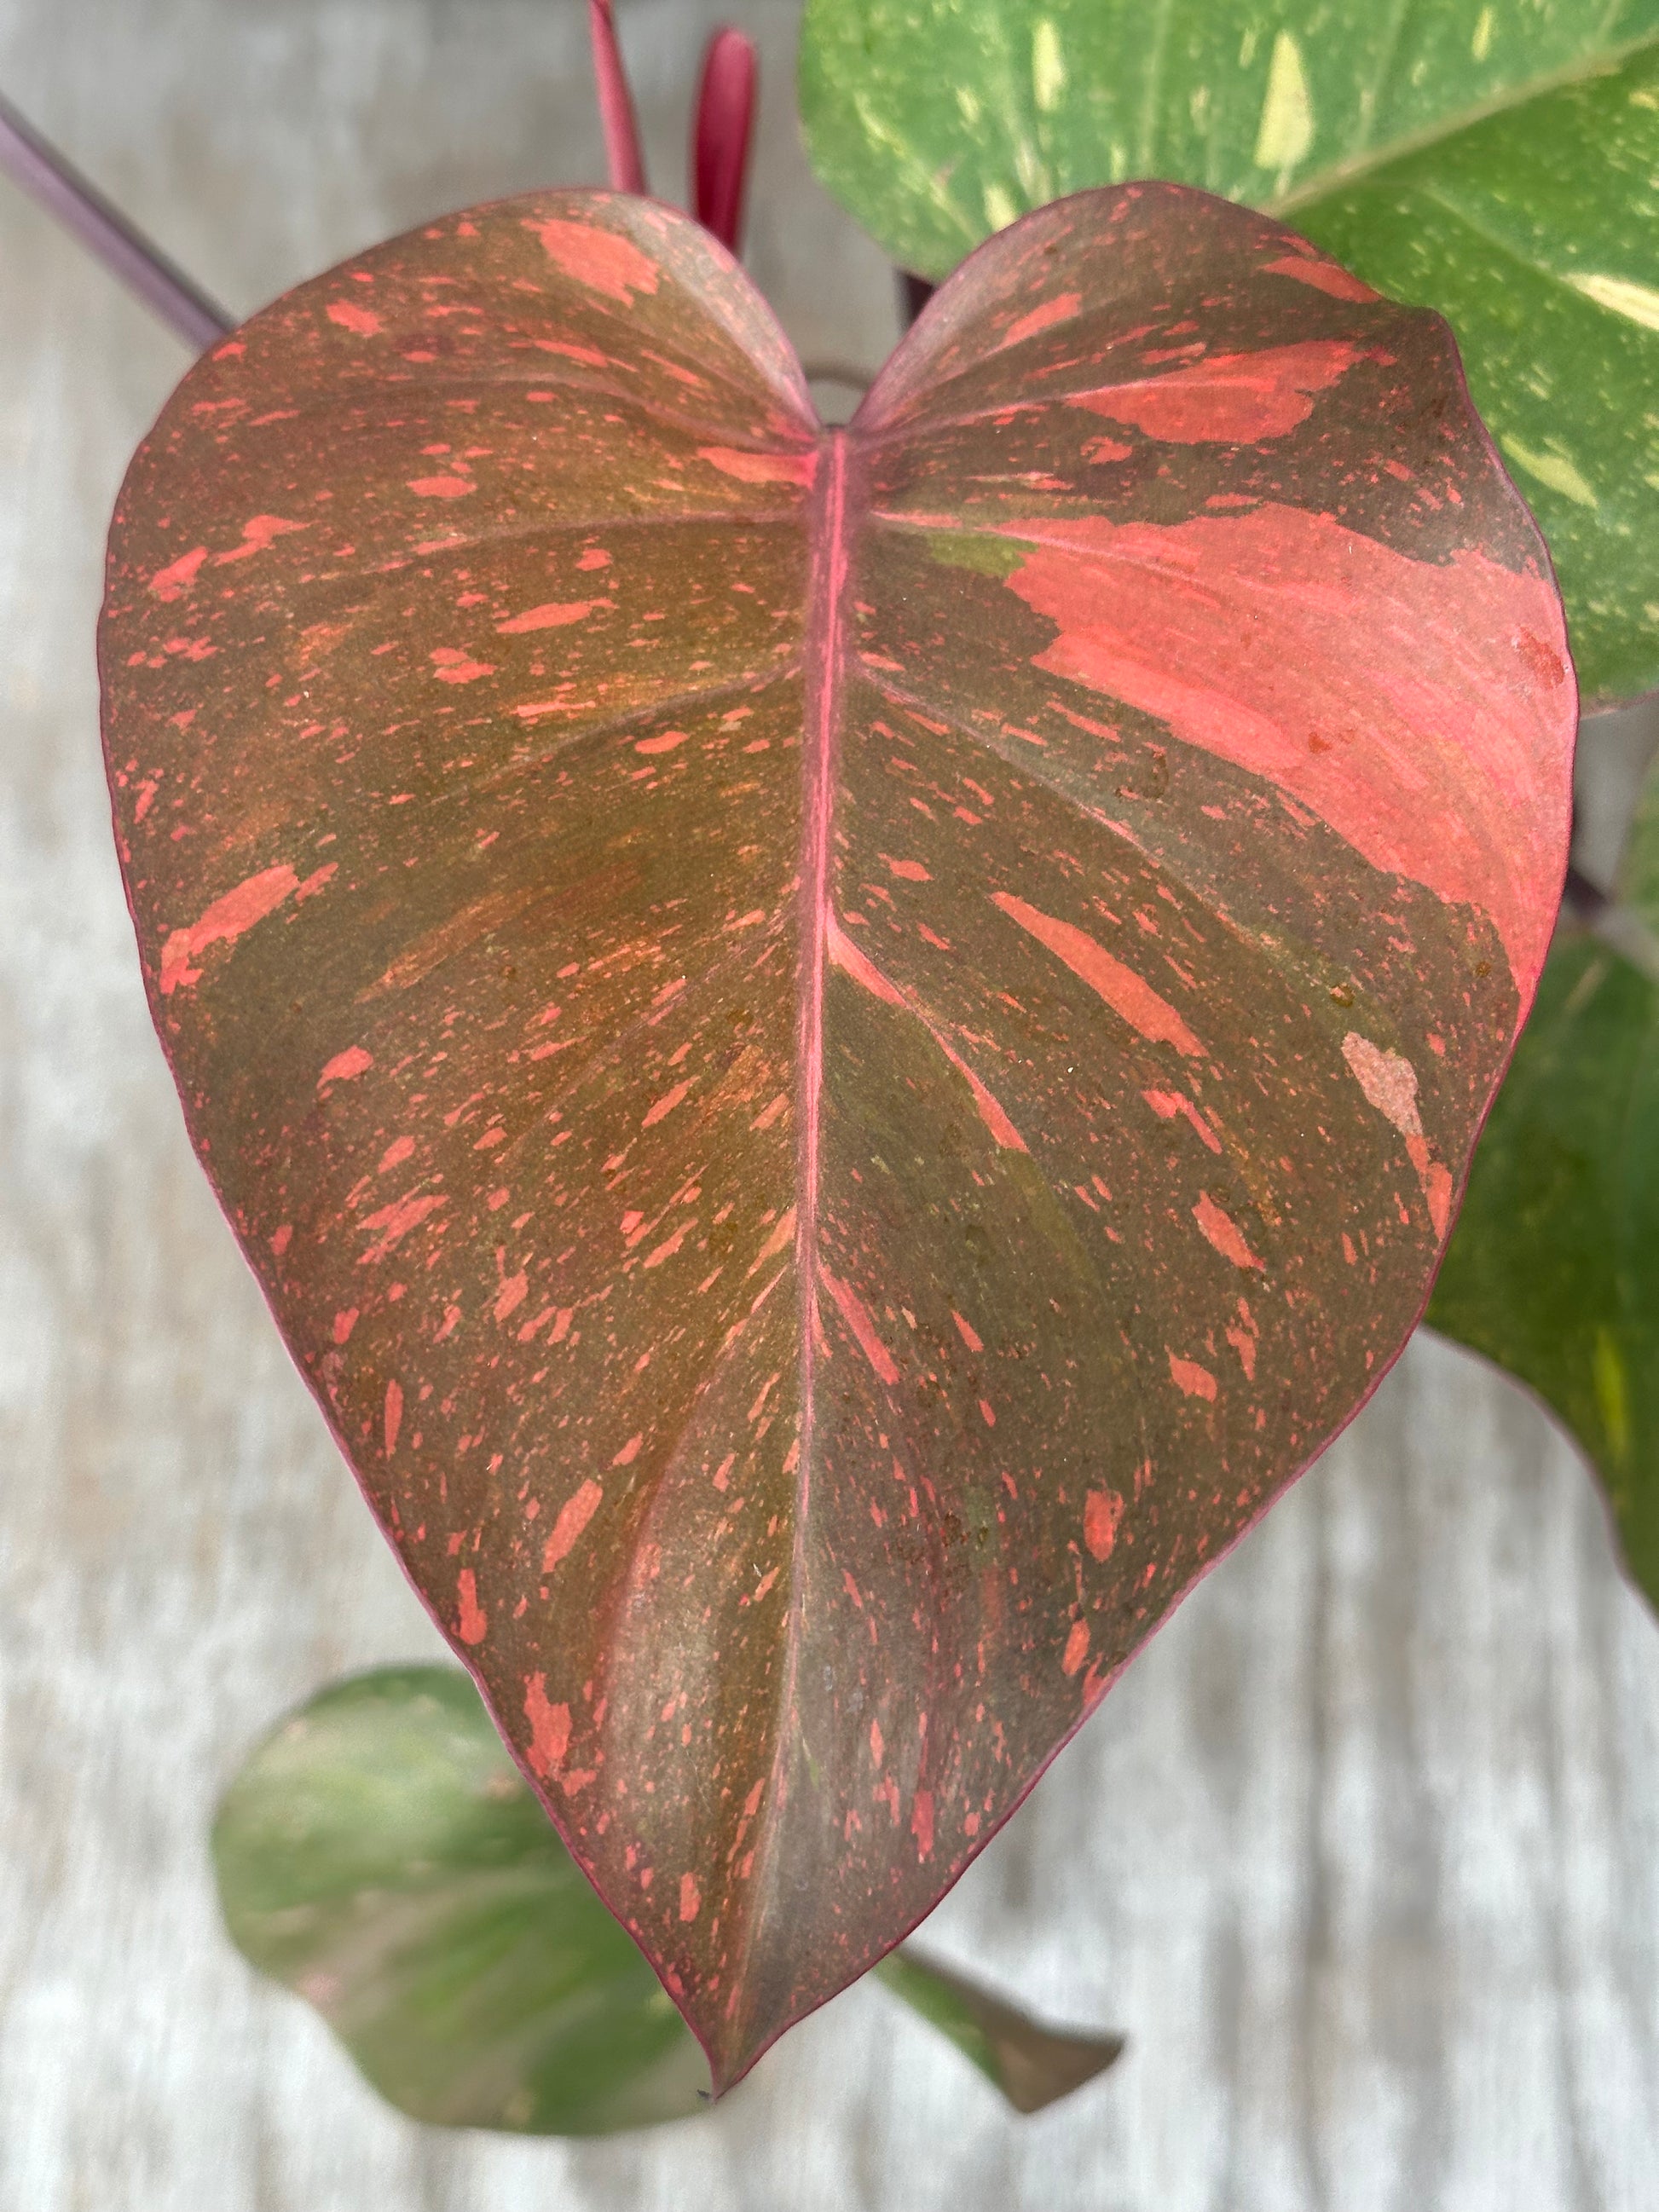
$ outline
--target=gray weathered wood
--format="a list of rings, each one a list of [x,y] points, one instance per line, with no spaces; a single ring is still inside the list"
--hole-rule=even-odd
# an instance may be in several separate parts
[[[726,2106],[668,2133],[574,2148],[422,2131],[376,2104],[306,2008],[258,1983],[218,1929],[204,1844],[210,1806],[246,1746],[281,1709],[345,1668],[437,1649],[289,1365],[191,1159],[143,1006],[106,824],[91,656],[103,526],[127,453],[184,364],[176,348],[9,191],[0,198],[0,2212],[597,2212],[604,2206],[767,2212],[1169,2207],[1182,2212],[1636,2212],[1654,2203],[1659,2151],[1659,1635],[1616,1577],[1599,1507],[1577,1463],[1533,1407],[1445,1346],[1420,1340],[1351,1434],[1194,1597],[935,1918],[930,1940],[1050,2012],[1126,2028],[1132,2049],[1114,2074],[1037,2120],[1018,2121],[955,2057],[873,1990],[854,1991],[791,2037]],[[576,0],[1,0],[0,83],[213,290],[244,310],[328,260],[449,204],[599,172]],[[894,334],[888,273],[808,179],[793,133],[787,0],[729,7],[763,39],[767,100],[750,261],[808,356],[877,359]],[[679,192],[685,93],[712,5],[623,0],[660,187]]]

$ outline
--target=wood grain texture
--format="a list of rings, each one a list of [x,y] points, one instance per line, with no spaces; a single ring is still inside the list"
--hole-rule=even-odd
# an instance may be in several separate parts
[[[1049,2013],[1126,2028],[1132,2048],[1110,2076],[1026,2123],[877,1990],[858,1990],[799,2030],[718,2113],[653,2136],[568,2149],[422,2131],[378,2106],[304,2007],[255,1981],[216,1924],[205,1829],[215,1796],[275,1713],[345,1668],[439,1649],[326,1439],[196,1170],[146,1016],[100,790],[91,643],[105,519],[129,452],[184,365],[173,346],[10,194],[0,202],[0,2212],[323,2212],[647,2208],[1203,2207],[1638,2212],[1659,2143],[1659,1635],[1616,1577],[1595,1494],[1540,1415],[1468,1358],[1424,1340],[1352,1432],[1188,1604],[928,1928],[934,1947]],[[599,174],[599,150],[574,0],[155,0],[141,9],[111,0],[3,0],[0,84],[239,309],[391,229],[477,197]],[[804,179],[787,100],[792,7],[732,9],[761,38],[768,89],[750,261],[805,354],[877,358],[892,335],[889,277]],[[635,4],[621,15],[660,185],[677,192],[688,94],[713,8]]]

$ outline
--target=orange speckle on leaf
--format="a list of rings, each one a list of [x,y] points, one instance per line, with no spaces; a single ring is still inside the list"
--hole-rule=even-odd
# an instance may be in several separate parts
[[[546,1695],[544,1674],[538,1672],[525,1678],[524,1712],[532,1729],[532,1741],[525,1754],[533,1773],[542,1779],[562,1765],[568,1750],[572,1719],[568,1704],[550,1702]]]
[[[198,545],[155,573],[149,580],[149,592],[164,601],[176,600],[194,584],[198,571],[207,556],[207,547]]]
[[[1193,1209],[1194,1217],[1202,1234],[1216,1251],[1239,1268],[1262,1270],[1263,1263],[1251,1250],[1240,1229],[1207,1193],[1202,1193]]]
[[[1214,1376],[1201,1365],[1169,1352],[1168,1356],[1171,1378],[1184,1395],[1200,1397],[1212,1402],[1216,1398],[1218,1387]]]
[[[635,293],[655,294],[660,277],[657,265],[631,240],[599,224],[555,218],[543,221],[527,220],[525,226],[537,235],[549,257],[562,273],[604,296],[624,305],[631,305]]]
[[[816,450],[787,453],[761,453],[715,447],[699,448],[697,457],[725,474],[745,483],[793,483],[805,487],[814,481],[817,465]]]
[[[333,1057],[324,1066],[318,1079],[319,1089],[325,1085],[354,1079],[374,1065],[373,1056],[361,1046],[353,1045]]]
[[[490,675],[495,672],[493,665],[472,659],[461,649],[446,647],[434,649],[429,655],[438,679],[454,684],[469,683]]]
[[[445,473],[408,481],[408,489],[421,497],[454,500],[470,494],[477,489],[471,478],[454,474]]]
[[[1080,1619],[1072,1624],[1061,1660],[1062,1672],[1068,1676],[1075,1675],[1083,1665],[1090,1647],[1090,1632],[1086,1622]]]
[[[380,333],[382,319],[373,311],[349,301],[331,302],[326,310],[328,319],[339,327],[362,337],[371,337]]]
[[[1012,321],[1000,343],[1004,348],[1017,344],[1075,315],[1080,304],[1081,295],[1074,291],[1057,295]]]
[[[1171,1043],[1183,1056],[1200,1056],[1205,1048],[1177,1012],[1139,975],[1116,958],[1085,932],[1060,919],[1048,915],[1011,893],[994,893],[992,902],[1056,957],[1133,1029],[1149,1041]]]
[[[191,964],[208,946],[218,942],[232,942],[283,904],[299,886],[299,878],[293,866],[280,865],[258,872],[211,903],[193,926],[172,931],[164,945],[161,960],[160,988],[163,996],[199,981],[202,971]]]
[[[884,1344],[881,1340],[871,1315],[852,1287],[820,1266],[819,1273],[847,1325],[878,1376],[890,1386],[898,1382],[898,1370]]]
[[[919,1858],[925,1860],[931,1855],[933,1843],[934,1819],[933,1794],[927,1790],[917,1790],[914,1800],[911,1823],[911,1832],[916,1841]]]
[[[525,635],[580,623],[597,608],[611,606],[611,600],[601,599],[567,603],[546,602],[495,624],[496,633],[505,635]]]
[[[458,1630],[461,1641],[473,1647],[483,1640],[488,1630],[487,1614],[480,1607],[477,1599],[475,1574],[471,1569],[463,1569],[459,1574],[457,1585],[459,1607]]]
[[[1084,1516],[1084,1533],[1086,1547],[1096,1560],[1103,1562],[1110,1557],[1125,1508],[1123,1498],[1115,1492],[1094,1491],[1086,1494]]]
[[[672,1087],[655,1102],[643,1117],[641,1126],[649,1128],[665,1118],[686,1097],[691,1086],[690,1081],[682,1081]]]
[[[569,1554],[604,1498],[600,1485],[587,1478],[561,1508],[547,1539],[543,1554],[542,1572],[549,1572]]]

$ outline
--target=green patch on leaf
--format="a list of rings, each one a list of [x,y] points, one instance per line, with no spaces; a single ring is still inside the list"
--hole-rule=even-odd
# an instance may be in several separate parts
[[[938,565],[962,569],[1001,580],[1014,574],[1025,558],[1030,548],[1012,537],[967,532],[935,531],[926,533],[925,541],[929,556]]]

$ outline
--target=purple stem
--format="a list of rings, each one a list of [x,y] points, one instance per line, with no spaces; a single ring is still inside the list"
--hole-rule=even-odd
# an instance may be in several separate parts
[[[64,158],[0,94],[0,168],[55,216],[178,336],[200,354],[234,328],[232,319]]]
[[[757,92],[757,57],[753,41],[735,29],[722,27],[711,36],[706,50],[694,114],[692,143],[693,211],[696,217],[733,254],[738,253]]]
[[[643,161],[630,92],[616,34],[611,0],[589,0],[590,32],[598,99],[611,189],[618,191],[643,195],[647,190]]]

